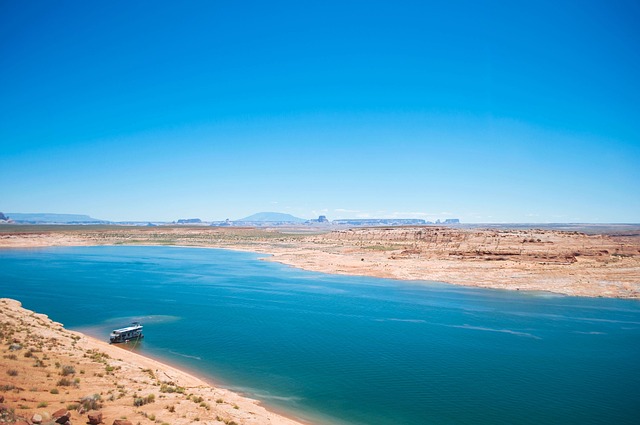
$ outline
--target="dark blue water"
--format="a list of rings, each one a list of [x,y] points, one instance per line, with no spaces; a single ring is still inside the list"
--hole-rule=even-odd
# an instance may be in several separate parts
[[[84,247],[0,251],[0,296],[20,299],[25,307],[43,313],[73,329],[80,330],[106,340],[110,330],[138,319],[144,322],[146,338],[139,348],[141,353],[169,360],[301,417],[330,423],[361,424],[635,424],[640,422],[640,301],[578,298],[542,294],[466,288],[427,282],[406,282],[360,277],[335,276],[298,270],[258,260],[258,255],[218,250],[159,247]]]

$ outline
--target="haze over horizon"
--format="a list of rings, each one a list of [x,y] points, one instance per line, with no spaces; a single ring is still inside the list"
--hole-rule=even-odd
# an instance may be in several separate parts
[[[444,5],[419,2],[289,2],[251,3],[189,2],[185,4],[116,1],[103,4],[76,2],[1,2],[0,12],[0,211],[74,213],[111,221],[167,221],[195,217],[208,221],[240,218],[262,211],[277,211],[305,218],[422,218],[428,220],[455,217],[466,223],[525,222],[640,223],[640,55],[640,5],[631,1],[582,3],[546,1],[530,4],[514,2],[459,2]]]

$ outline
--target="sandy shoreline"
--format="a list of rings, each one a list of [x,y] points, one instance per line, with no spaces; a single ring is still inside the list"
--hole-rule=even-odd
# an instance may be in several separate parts
[[[153,245],[218,248],[253,252],[270,255],[267,259],[303,269],[333,274],[359,275],[406,280],[436,281],[459,285],[514,290],[546,291],[574,296],[628,298],[640,299],[640,226],[629,227],[623,232],[605,233],[602,225],[593,233],[547,229],[521,228],[461,229],[431,226],[413,227],[347,229],[312,233],[293,230],[195,227],[139,227],[105,226],[100,228],[53,226],[44,229],[37,226],[5,226],[0,232],[0,248],[21,248],[53,246],[126,245]]]
[[[640,238],[638,234],[609,235],[534,229],[522,230],[471,229],[465,230],[435,227],[380,229],[352,229],[314,234],[300,234],[267,229],[168,228],[136,228],[112,227],[98,229],[65,227],[43,230],[37,227],[14,226],[0,230],[0,249],[49,247],[54,246],[151,245],[217,248],[266,254],[264,260],[278,262],[303,269],[336,274],[361,275],[408,280],[430,280],[477,287],[546,291],[578,296],[631,298],[640,299]],[[304,422],[268,410],[258,402],[223,388],[173,366],[65,329],[44,316],[21,308],[18,301],[0,299],[2,334],[5,340],[0,381],[4,403],[18,416],[28,419],[34,414],[48,415],[93,394],[100,394],[105,423],[125,417],[133,423],[163,423],[180,425],[189,423],[294,425]],[[60,387],[60,365],[72,365],[76,372],[69,377],[80,382]],[[86,412],[69,409],[72,421],[87,422]],[[153,402],[134,407],[134,401],[153,395]],[[20,350],[11,351],[12,343],[21,345]],[[16,376],[10,376],[9,370],[16,370]]]
[[[70,423],[87,423],[87,412],[79,411],[78,406],[83,398],[97,394],[104,423],[110,424],[116,419],[125,418],[133,423],[166,423],[178,425],[194,423],[238,425],[247,424],[299,425],[305,423],[268,410],[257,401],[211,384],[171,365],[67,329],[43,315],[24,309],[18,301],[0,298],[1,336],[4,340],[0,379],[0,395],[4,397],[3,405],[7,408],[3,414],[7,420],[8,410],[13,409],[13,420],[31,420],[34,414],[40,414],[46,420],[58,409],[70,410]],[[135,406],[136,399],[153,401]],[[65,374],[66,369],[74,372]]]

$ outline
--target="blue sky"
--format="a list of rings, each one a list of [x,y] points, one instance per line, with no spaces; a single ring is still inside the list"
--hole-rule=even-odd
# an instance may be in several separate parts
[[[235,219],[260,211],[281,211],[309,219],[323,213],[331,219],[363,217],[459,218],[465,222],[640,222],[640,5],[634,1],[446,2],[242,2],[26,2],[0,1],[0,211],[78,213],[109,220]]]

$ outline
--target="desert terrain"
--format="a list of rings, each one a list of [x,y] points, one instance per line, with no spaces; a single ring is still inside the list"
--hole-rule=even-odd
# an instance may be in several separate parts
[[[563,226],[561,230],[549,227],[503,226],[468,228],[437,226],[335,229],[322,230],[314,229],[253,228],[188,226],[127,227],[123,226],[28,226],[0,225],[0,248],[100,245],[173,245],[232,249],[268,254],[265,260],[274,261],[308,270],[330,273],[371,276],[396,279],[437,281],[460,285],[516,290],[545,291],[575,296],[633,298],[640,299],[640,226],[627,225],[613,226]]]
[[[169,424],[176,425],[197,423],[234,425],[251,424],[295,425],[300,423],[268,411],[255,401],[224,389],[215,387],[191,375],[128,350],[124,345],[111,345],[65,329],[60,323],[53,322],[46,316],[23,309],[18,301],[0,298],[0,342],[2,354],[0,361],[0,423],[33,424],[97,423],[114,424]]]

